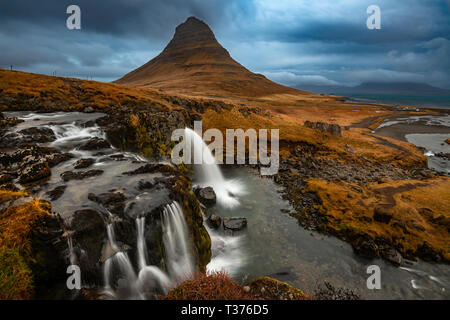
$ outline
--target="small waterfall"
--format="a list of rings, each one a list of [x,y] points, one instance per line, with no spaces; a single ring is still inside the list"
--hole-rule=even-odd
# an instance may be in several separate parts
[[[56,140],[50,143],[51,146],[56,147],[63,149],[76,149],[72,151],[79,151],[75,148],[85,141],[86,141],[92,138],[105,138],[105,134],[102,132],[101,128],[97,126],[89,127],[83,127],[79,124],[75,122],[67,124],[47,125],[55,134]],[[81,152],[80,153],[85,154]]]
[[[67,237],[67,241],[69,252],[69,260],[71,265],[76,265],[78,264],[77,257],[74,251],[73,242],[72,237],[70,236]]]
[[[140,269],[144,268],[147,264],[147,253],[145,239],[144,235],[145,229],[145,217],[141,217],[143,218],[137,218],[136,220],[136,224],[138,235],[137,239],[138,259],[138,264]]]
[[[191,251],[188,242],[188,234],[187,227],[181,207],[176,201],[165,207],[161,216],[163,233],[164,261],[167,268],[167,273],[156,266],[148,265],[147,250],[145,239],[145,217],[140,217],[136,219],[137,240],[137,257],[138,273],[137,276],[130,261],[127,254],[119,249],[115,239],[114,228],[112,223],[107,225],[107,230],[108,240],[111,247],[116,253],[106,260],[103,267],[104,275],[105,294],[112,298],[144,299],[156,291],[165,294],[178,283],[192,276],[195,267]],[[110,282],[114,276],[114,272],[118,272],[127,283],[123,283],[122,288],[114,289],[117,285]]]
[[[120,283],[124,288],[121,288],[128,292],[126,296],[130,295],[134,298],[141,298],[140,293],[136,289],[137,277],[130,260],[126,252],[121,251],[117,245],[114,232],[113,223],[107,224],[107,230],[108,240],[111,247],[116,252],[104,262],[104,268],[103,268],[105,288],[111,296],[115,297],[116,295],[112,290],[112,286],[111,279],[114,279],[115,272],[118,271],[119,273],[125,281]]]
[[[194,272],[194,265],[192,256],[189,248],[188,241],[187,227],[181,207],[177,202],[173,202],[172,204],[167,206],[164,210],[162,218],[163,238],[165,253],[165,259],[169,274],[172,278],[178,281],[192,277]]]
[[[201,186],[205,187],[209,186],[213,188],[216,194],[218,202],[227,207],[234,207],[240,204],[235,196],[243,194],[243,189],[241,184],[236,180],[227,180],[224,178],[217,162],[208,146],[204,142],[201,136],[197,134],[194,130],[187,128],[186,127],[185,132],[186,144],[191,148],[187,148],[187,152],[191,154],[191,163],[198,163],[201,159],[201,164],[197,165],[196,170]]]

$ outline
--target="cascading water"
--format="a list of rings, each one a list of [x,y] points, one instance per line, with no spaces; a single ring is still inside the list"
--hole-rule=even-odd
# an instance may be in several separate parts
[[[158,292],[164,294],[178,283],[190,277],[194,271],[194,264],[191,251],[188,242],[188,234],[187,227],[181,207],[176,201],[165,207],[161,216],[163,232],[164,260],[167,267],[167,273],[156,266],[147,265],[147,249],[145,239],[145,217],[140,217],[136,219],[137,238],[137,254],[138,276],[134,271],[133,267],[126,253],[120,250],[115,241],[114,229],[112,223],[107,225],[107,230],[108,240],[112,249],[115,253],[104,262],[104,274],[105,294],[112,298],[142,299],[148,296],[147,293]],[[118,286],[110,282],[114,277],[115,272],[118,272],[122,280],[120,289],[113,289]]]
[[[176,202],[175,202],[165,207],[162,217],[163,239],[165,250],[165,259],[169,274],[172,278],[181,281],[192,276],[194,271],[194,265],[191,253],[189,249],[188,242],[187,226],[180,205]]]
[[[111,278],[112,280],[114,276],[114,272],[118,271],[125,281],[120,283],[128,294],[126,295],[130,295],[134,298],[140,298],[140,294],[136,288],[136,284],[137,278],[130,260],[129,259],[127,253],[120,251],[116,243],[113,225],[113,223],[107,224],[107,232],[109,244],[112,249],[115,253],[105,261],[104,266],[104,273],[105,289],[110,296],[114,297],[118,294],[112,291]]]
[[[243,189],[241,183],[236,180],[227,180],[223,177],[218,164],[214,156],[209,148],[203,140],[201,136],[191,129],[185,128],[185,134],[186,144],[191,152],[191,162],[193,163],[201,161],[201,164],[196,165],[196,173],[199,179],[199,184],[203,187],[209,186],[213,188],[217,197],[217,201],[223,205],[231,208],[240,204],[236,196],[243,194]]]

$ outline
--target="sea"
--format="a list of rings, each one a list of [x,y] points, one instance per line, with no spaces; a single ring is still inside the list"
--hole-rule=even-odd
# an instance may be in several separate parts
[[[419,107],[423,107],[445,109],[450,109],[450,95],[436,95],[402,94],[377,94],[355,93],[335,92],[331,94],[343,96],[354,99],[354,100],[363,102],[374,103],[388,104],[397,105]]]

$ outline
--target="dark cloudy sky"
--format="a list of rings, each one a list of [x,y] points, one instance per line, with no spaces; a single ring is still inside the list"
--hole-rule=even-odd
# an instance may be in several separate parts
[[[450,0],[107,0],[27,0],[1,0],[0,5],[0,67],[7,68],[12,64],[15,69],[32,72],[84,77],[89,76],[101,81],[112,81],[146,62],[158,54],[172,37],[176,26],[193,15],[203,20],[211,26],[217,38],[236,60],[254,72],[262,73],[274,80],[291,86],[309,84],[341,84],[354,85],[366,81],[403,81],[426,82],[436,86],[450,89]],[[81,7],[82,30],[71,30],[66,29],[66,7],[74,3]],[[366,26],[367,7],[374,4],[381,8],[382,21],[381,30],[368,30]]]

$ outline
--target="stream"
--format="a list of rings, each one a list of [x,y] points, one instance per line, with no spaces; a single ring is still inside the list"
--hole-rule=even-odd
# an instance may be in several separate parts
[[[269,178],[260,177],[256,170],[245,167],[225,168],[213,164],[197,167],[193,178],[194,185],[213,186],[217,191],[218,203],[209,210],[215,214],[225,217],[242,217],[248,220],[248,228],[232,235],[213,230],[205,223],[212,240],[213,259],[207,267],[209,271],[226,270],[237,281],[250,280],[259,276],[270,276],[289,283],[311,294],[325,279],[334,286],[352,289],[363,298],[378,299],[450,299],[450,266],[420,262],[412,264],[404,263],[399,269],[381,260],[368,260],[355,255],[350,245],[334,237],[330,237],[303,229],[289,213],[292,209],[287,201],[281,198],[282,189]],[[26,121],[13,128],[16,132],[29,127],[46,127],[52,129],[56,136],[56,141],[44,144],[73,154],[73,158],[52,168],[52,177],[37,192],[37,196],[47,199],[47,192],[59,186],[66,186],[64,194],[52,203],[52,209],[70,223],[74,211],[87,206],[105,214],[105,219],[109,219],[107,239],[114,251],[103,266],[105,297],[113,299],[136,299],[147,298],[145,285],[156,286],[164,293],[170,284],[192,272],[192,260],[187,243],[186,227],[181,209],[176,202],[166,206],[161,222],[165,249],[165,270],[156,266],[143,239],[149,231],[139,213],[166,196],[163,192],[150,194],[136,188],[143,177],[123,175],[122,172],[136,170],[148,161],[135,154],[110,148],[101,151],[79,151],[79,145],[94,137],[104,138],[104,134],[94,121],[103,114],[67,113],[37,114],[26,112],[4,112],[9,116],[18,117]],[[124,210],[136,212],[136,234],[132,235],[137,245],[136,261],[119,249],[114,232],[114,215],[99,204],[87,199],[90,193],[97,194],[122,191],[128,199]],[[102,175],[81,180],[62,181],[60,174],[68,170],[73,171],[73,164],[83,158],[94,158],[91,169],[104,170]],[[369,265],[378,265],[381,269],[381,290],[367,290],[366,281],[369,276],[366,271]],[[145,179],[157,179],[161,174],[146,174]],[[187,136],[194,140],[198,138],[187,129]],[[117,267],[113,276],[113,264]]]

